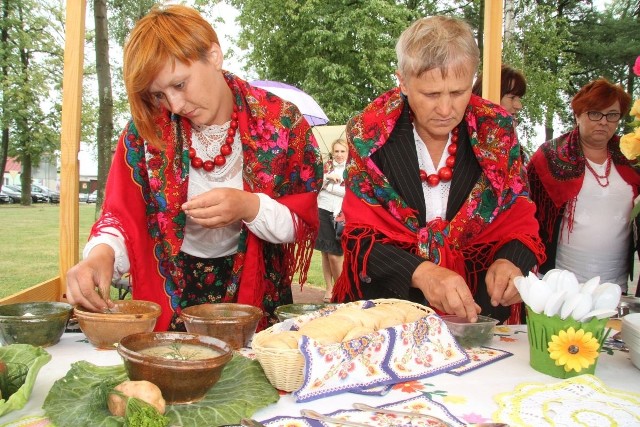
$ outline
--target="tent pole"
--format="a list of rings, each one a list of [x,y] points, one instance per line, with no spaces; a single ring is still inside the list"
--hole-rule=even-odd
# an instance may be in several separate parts
[[[483,68],[482,97],[498,104],[500,101],[502,38],[503,27],[502,23],[503,17],[503,0],[485,0],[484,31],[485,36],[483,58]]]
[[[67,0],[66,5],[65,41],[61,129],[60,225],[59,253],[60,257],[60,283],[58,295],[58,300],[63,300],[66,292],[66,274],[69,269],[78,262],[79,244],[79,206],[78,202],[79,184],[79,165],[78,156],[80,144],[80,124],[82,105],[82,87],[86,0]]]

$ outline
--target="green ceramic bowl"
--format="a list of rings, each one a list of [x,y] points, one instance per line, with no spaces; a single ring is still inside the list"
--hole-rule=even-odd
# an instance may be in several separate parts
[[[44,302],[35,302],[19,303],[0,306],[0,344],[4,346],[17,343],[43,347],[50,346],[58,342],[64,331],[73,309],[72,305],[61,302]]]
[[[281,322],[288,319],[294,318],[298,316],[310,313],[318,310],[330,305],[334,305],[336,304],[314,303],[295,303],[293,304],[283,305],[276,308],[275,313],[278,318]]]

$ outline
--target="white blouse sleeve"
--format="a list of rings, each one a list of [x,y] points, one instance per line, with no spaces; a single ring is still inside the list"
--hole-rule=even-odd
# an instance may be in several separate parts
[[[115,254],[114,269],[114,275],[113,279],[116,280],[129,271],[130,267],[130,263],[127,252],[124,238],[118,230],[112,227],[107,227],[102,229],[100,234],[91,238],[87,243],[83,251],[83,258],[87,258],[87,257],[93,248],[100,244],[107,244],[113,249]]]
[[[263,240],[273,243],[290,243],[294,241],[295,237],[295,232],[292,214],[289,208],[266,195],[261,193],[256,193],[260,200],[260,204],[259,211],[253,221],[245,223],[250,231]]]

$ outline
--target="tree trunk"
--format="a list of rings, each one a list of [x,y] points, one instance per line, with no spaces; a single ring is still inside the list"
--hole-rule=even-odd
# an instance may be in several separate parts
[[[515,9],[514,0],[505,0],[504,5],[504,28],[503,43],[505,43],[511,39],[514,33],[515,28]]]
[[[109,55],[109,44],[106,0],[94,0],[94,14],[96,38],[96,67],[98,87],[98,101],[99,105],[98,116],[97,136],[98,158],[98,187],[97,212],[101,210],[104,189],[108,172],[110,168],[112,155],[113,117],[113,102]]]
[[[32,170],[32,166],[31,155],[25,152],[20,158],[22,168],[20,177],[21,185],[21,205],[28,206],[32,204],[31,192]]]
[[[3,118],[2,135],[0,143],[0,172],[2,172],[2,176],[4,176],[8,155],[9,137],[9,128],[7,119],[8,114],[6,110],[7,101],[6,96],[2,96],[2,111],[1,113]],[[0,42],[3,46],[7,46],[8,42],[8,28],[9,0],[3,0],[2,5],[2,28],[0,32]],[[2,48],[2,56],[0,59],[2,62],[2,91],[4,94],[8,80],[8,59],[7,48]],[[2,178],[0,181],[0,191],[4,181]]]

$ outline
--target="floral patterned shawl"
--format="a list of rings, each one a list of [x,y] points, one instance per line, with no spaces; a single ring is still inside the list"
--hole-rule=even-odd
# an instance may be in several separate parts
[[[232,277],[224,301],[262,306],[265,295],[279,295],[274,289],[290,286],[295,272],[300,271],[300,282],[304,284],[318,227],[317,194],[322,175],[322,165],[318,147],[308,124],[294,105],[253,86],[225,71],[225,78],[232,91],[238,111],[239,132],[243,148],[243,174],[244,190],[268,195],[288,207],[297,217],[295,228],[296,243],[275,245],[262,241],[242,226],[237,254],[234,258]],[[92,236],[102,233],[105,227],[115,227],[124,235],[130,263],[134,298],[157,302],[163,308],[155,330],[166,330],[178,304],[184,284],[184,277],[175,262],[183,241],[186,217],[180,206],[186,201],[189,174],[188,141],[191,136],[191,126],[188,120],[165,111],[156,120],[166,147],[162,150],[153,148],[139,136],[134,124],[130,122],[121,135],[107,183],[103,213],[92,229]]]
[[[345,268],[333,292],[337,300],[342,300],[346,294],[353,299],[355,291],[360,294],[360,277],[366,276],[367,253],[372,249],[361,246],[364,239],[398,246],[446,268],[452,269],[466,278],[471,290],[475,293],[478,273],[489,268],[497,249],[516,238],[531,249],[541,263],[544,256],[534,216],[535,207],[528,197],[528,184],[522,167],[517,143],[510,120],[486,101],[473,95],[464,115],[473,152],[482,170],[482,174],[453,220],[436,219],[421,228],[415,212],[399,195],[371,159],[371,155],[386,143],[401,113],[405,101],[397,87],[381,96],[347,124],[347,137],[349,144],[349,161],[347,165],[347,189],[343,205],[346,223],[343,239],[345,249]],[[363,271],[358,271],[358,255],[364,253]],[[520,315],[512,311],[512,318]]]
[[[530,181],[532,198],[538,207],[536,215],[540,224],[540,229],[546,245],[552,243],[556,221],[563,214],[565,207],[569,209],[568,216],[568,232],[572,230],[573,212],[575,205],[575,199],[580,191],[584,178],[586,161],[579,142],[579,130],[576,128],[571,131],[541,145],[532,157],[527,167],[528,176]],[[640,176],[620,151],[619,136],[614,135],[608,143],[608,148],[613,163],[623,180],[633,187],[634,197],[638,195],[638,187],[640,183]]]

